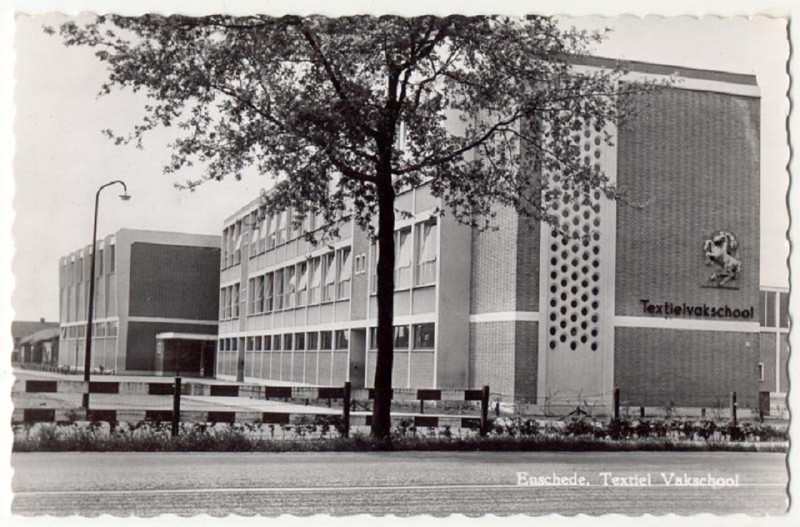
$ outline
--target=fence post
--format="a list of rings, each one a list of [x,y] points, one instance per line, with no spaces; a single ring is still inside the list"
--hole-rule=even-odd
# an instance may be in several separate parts
[[[351,383],[348,381],[344,383],[343,404],[343,433],[344,437],[349,437],[350,421],[350,414],[351,392]]]
[[[422,399],[421,398],[419,402],[420,404],[420,413],[423,414],[424,414],[424,400]]]
[[[175,381],[173,399],[172,426],[171,435],[174,437],[178,436],[179,432],[180,411],[181,389],[181,377],[176,377]]]
[[[482,389],[481,400],[480,437],[485,437],[488,431],[488,419],[489,403],[490,389],[488,385],[484,385]]]
[[[613,410],[614,420],[619,420],[620,416],[620,387],[614,387],[613,394]]]
[[[645,407],[641,406],[640,409],[640,418],[644,418],[645,416]]]
[[[737,425],[737,395],[734,390],[731,394],[731,415],[734,426]]]

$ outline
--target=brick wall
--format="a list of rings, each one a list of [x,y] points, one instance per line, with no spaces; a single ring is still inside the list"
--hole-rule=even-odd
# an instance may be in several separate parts
[[[500,393],[506,396],[513,396],[515,381],[514,377],[515,365],[515,323],[511,321],[496,322],[474,323],[470,325],[470,350],[469,373],[469,386],[476,387],[488,384],[491,388],[493,393]]]
[[[618,185],[627,189],[631,201],[642,203],[644,207],[619,206],[617,210],[616,315],[643,316],[640,300],[703,303],[747,308],[758,305],[759,279],[759,99],[706,92],[670,89],[652,97],[637,118],[619,129],[618,150]],[[703,241],[719,229],[733,233],[739,241],[742,272],[737,284],[738,290],[706,288],[714,267],[704,265]]]
[[[719,402],[724,406],[728,405],[730,391],[736,391],[741,407],[757,407],[758,384],[757,365],[759,358],[758,334],[751,333],[733,333],[729,332],[631,328],[615,328],[616,349],[614,374],[615,384],[621,388],[621,399],[633,406],[662,406],[671,401],[677,406],[695,406],[711,408]]]
[[[517,252],[517,240],[518,220],[517,215],[511,208],[499,208],[493,224],[499,227],[499,230],[476,231],[472,233],[471,299],[470,312],[474,314],[481,313],[515,310],[517,301],[516,286],[517,260],[515,256]]]
[[[760,345],[759,362],[764,362],[764,380],[759,383],[759,391],[767,391],[772,392],[776,391],[775,382],[775,371],[776,366],[775,355],[776,337],[775,333],[765,333],[760,333]]]
[[[129,316],[138,316],[208,320],[218,320],[219,283],[220,275],[219,269],[220,250],[216,248],[180,246],[135,242],[131,246]]]

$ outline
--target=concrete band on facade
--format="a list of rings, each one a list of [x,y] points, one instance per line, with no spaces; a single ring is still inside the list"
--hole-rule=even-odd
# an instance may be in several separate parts
[[[598,195],[586,209],[558,205],[570,222],[591,227],[589,243],[575,247],[553,235],[551,229],[505,208],[497,210],[496,230],[478,232],[456,223],[450,216],[431,217],[439,203],[426,184],[398,195],[396,207],[412,216],[396,223],[395,239],[400,268],[396,268],[394,386],[412,388],[473,388],[488,384],[497,400],[570,408],[583,403],[608,408],[616,386],[629,406],[714,406],[736,391],[741,405],[755,407],[764,386],[758,375],[762,346],[772,344],[770,335],[759,335],[759,98],[755,77],[631,62],[631,77],[677,75],[677,84],[652,96],[636,118],[612,133],[613,146],[599,140],[599,131],[586,129],[581,144],[615,184],[626,188],[631,201],[643,206],[620,205]],[[269,379],[316,385],[337,385],[348,379],[356,388],[372,386],[376,353],[370,344],[377,309],[374,293],[376,253],[365,233],[348,222],[332,249],[312,247],[288,225],[290,212],[261,220],[256,199],[226,219],[222,238],[217,376],[227,379]],[[704,258],[704,241],[719,231],[734,233],[741,267],[731,286],[719,287],[710,277],[716,268]],[[613,62],[593,58],[575,68],[611,67]],[[329,286],[333,293],[324,298],[311,291]],[[303,229],[314,230],[308,218]],[[325,267],[316,278],[316,266]]]

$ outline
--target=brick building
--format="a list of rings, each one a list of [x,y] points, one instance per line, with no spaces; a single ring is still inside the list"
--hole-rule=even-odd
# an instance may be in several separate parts
[[[216,305],[219,280],[219,236],[123,229],[97,242],[96,282],[93,321],[92,369],[122,373],[166,373],[180,369],[179,365],[159,360],[156,335],[173,333],[179,335],[215,335],[217,331]],[[84,363],[87,301],[91,259],[91,244],[60,259],[59,264],[61,346],[58,360],[60,365],[83,371]],[[207,358],[201,356],[202,346],[185,352],[183,373],[213,374],[213,350]],[[202,338],[193,338],[194,342],[203,343]]]
[[[663,78],[677,72],[678,83],[650,98],[634,119],[619,129],[581,130],[576,139],[586,152],[586,162],[600,163],[611,180],[627,190],[632,205],[621,205],[596,193],[590,203],[560,202],[550,204],[567,225],[586,234],[578,240],[564,239],[551,227],[523,218],[510,209],[498,211],[498,231],[474,232],[448,218],[431,216],[437,204],[426,184],[398,195],[396,207],[413,215],[396,223],[394,387],[456,387],[490,385],[497,396],[509,400],[567,407],[585,403],[609,406],[615,385],[621,389],[623,401],[633,406],[714,406],[736,390],[743,405],[755,406],[759,390],[759,192],[759,93],[754,76],[632,63],[633,77]],[[217,373],[224,378],[266,379],[315,384],[338,384],[347,379],[355,386],[372,385],[375,360],[375,251],[362,231],[347,224],[334,247],[312,248],[291,226],[289,211],[258,223],[255,200],[226,219],[223,230]],[[594,58],[580,68],[605,67],[609,62]],[[603,131],[613,134],[613,146],[601,141]],[[302,230],[314,230],[313,219],[307,219]]]

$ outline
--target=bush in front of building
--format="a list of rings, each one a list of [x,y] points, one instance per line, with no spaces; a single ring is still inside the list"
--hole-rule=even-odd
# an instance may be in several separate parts
[[[42,451],[196,451],[253,452],[416,450],[468,451],[472,450],[497,451],[565,451],[706,450],[787,451],[788,429],[755,422],[722,423],[706,420],[620,419],[604,422],[584,416],[551,421],[520,418],[496,418],[486,437],[480,437],[477,430],[453,429],[449,426],[416,428],[411,420],[403,420],[394,428],[391,443],[377,441],[353,429],[349,438],[344,438],[341,420],[338,416],[307,417],[301,422],[281,425],[260,423],[180,423],[178,436],[172,436],[170,423],[160,422],[117,423],[93,422],[85,423],[18,425],[14,427],[13,451],[18,452]]]

